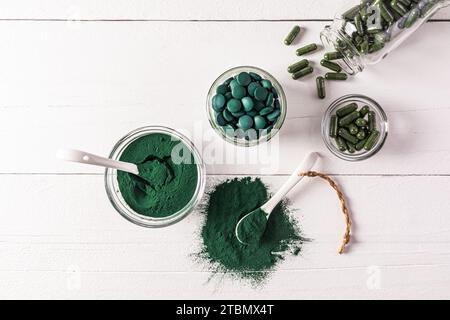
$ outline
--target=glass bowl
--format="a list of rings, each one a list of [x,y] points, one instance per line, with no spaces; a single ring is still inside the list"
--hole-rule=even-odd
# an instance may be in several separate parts
[[[389,128],[387,116],[384,111],[378,103],[369,97],[362,95],[352,94],[340,98],[333,102],[326,111],[322,120],[321,127],[322,137],[327,148],[336,156],[347,161],[359,161],[367,159],[376,154],[383,146],[387,137]],[[336,144],[335,139],[329,136],[329,131],[331,116],[336,114],[336,111],[340,108],[351,103],[357,103],[359,108],[365,105],[369,106],[371,110],[375,112],[377,129],[380,133],[380,136],[377,142],[371,150],[367,151],[363,149],[352,154],[340,151]]]
[[[281,128],[285,120],[287,111],[287,100],[283,89],[279,82],[268,72],[259,68],[251,66],[239,66],[226,71],[215,80],[210,89],[207,96],[206,110],[209,122],[215,132],[228,142],[239,146],[248,147],[255,146],[261,143],[271,140],[278,132]],[[280,107],[281,114],[269,132],[265,132],[265,130],[261,130],[262,133],[258,139],[247,139],[240,134],[232,135],[216,123],[214,111],[212,107],[212,100],[216,92],[217,87],[230,78],[242,72],[253,72],[258,74],[264,79],[270,80],[277,92],[279,97]]]
[[[157,218],[142,215],[131,209],[122,196],[119,188],[116,169],[106,169],[104,179],[106,191],[109,199],[114,208],[127,220],[140,226],[154,228],[166,227],[180,221],[190,214],[200,201],[204,193],[205,183],[205,167],[203,162],[199,153],[191,141],[186,137],[180,133],[170,128],[161,126],[147,126],[135,130],[131,132],[118,141],[111,152],[109,159],[119,160],[124,150],[133,142],[139,138],[151,134],[159,133],[169,135],[182,142],[189,148],[194,158],[198,173],[196,189],[191,200],[187,203],[185,207],[170,216]]]

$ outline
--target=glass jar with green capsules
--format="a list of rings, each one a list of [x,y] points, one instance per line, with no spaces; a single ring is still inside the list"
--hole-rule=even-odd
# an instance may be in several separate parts
[[[379,104],[372,99],[366,96],[353,94],[342,97],[333,102],[324,114],[321,126],[322,136],[325,144],[332,153],[343,160],[352,161],[358,161],[367,159],[379,152],[386,141],[389,129],[387,116]]]
[[[325,27],[321,34],[321,39],[328,52],[324,59],[337,61],[347,73],[354,74],[363,71],[366,66],[378,63],[397,47],[423,24],[442,8],[450,5],[450,0],[361,0],[360,3],[338,14],[331,25]]]

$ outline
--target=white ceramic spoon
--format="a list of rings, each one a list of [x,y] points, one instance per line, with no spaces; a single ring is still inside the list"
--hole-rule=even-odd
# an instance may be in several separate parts
[[[70,149],[59,149],[57,153],[57,158],[67,161],[80,163],[98,166],[115,169],[126,172],[139,176],[139,170],[136,164],[118,161],[103,157],[92,154],[82,151]]]
[[[237,223],[235,230],[235,234],[239,242],[243,244],[250,244],[258,242],[261,238],[266,228],[266,225],[270,215],[277,205],[281,202],[285,195],[291,191],[303,178],[299,173],[310,171],[316,162],[319,156],[317,153],[310,153],[297,168],[275,195],[262,206],[246,215]]]

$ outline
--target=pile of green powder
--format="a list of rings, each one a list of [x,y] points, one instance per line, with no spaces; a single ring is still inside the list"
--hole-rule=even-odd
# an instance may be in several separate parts
[[[209,263],[212,270],[217,273],[227,273],[238,279],[247,280],[254,284],[258,284],[264,281],[268,276],[287,255],[299,255],[304,240],[296,223],[290,216],[285,203],[280,204],[273,212],[268,220],[267,227],[260,241],[250,245],[242,245],[235,236],[235,227],[239,220],[248,213],[258,208],[268,200],[269,195],[266,187],[260,179],[243,178],[239,179],[228,180],[216,186],[209,195],[209,199],[203,210],[205,221],[201,233],[203,244],[200,257]]]
[[[117,176],[120,192],[127,204],[135,211],[140,214],[153,217],[166,217],[172,215],[185,207],[187,203],[191,201],[197,185],[198,177],[198,171],[192,154],[184,144],[180,147],[181,142],[166,134],[155,133],[141,137],[131,143],[123,152],[120,158],[121,161],[130,162],[138,165],[139,177],[132,174],[119,171]],[[175,147],[182,152],[189,154],[171,154]],[[172,158],[178,155],[182,161]]]

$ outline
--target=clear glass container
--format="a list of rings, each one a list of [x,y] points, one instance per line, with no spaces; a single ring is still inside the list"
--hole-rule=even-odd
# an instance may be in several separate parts
[[[282,87],[275,77],[266,71],[256,67],[248,66],[239,66],[226,71],[215,80],[210,89],[207,96],[206,110],[208,118],[210,124],[217,134],[218,134],[226,141],[235,145],[245,147],[251,147],[270,140],[279,132],[285,120],[287,111],[287,100]],[[233,130],[227,130],[217,124],[215,120],[215,115],[212,106],[212,100],[216,92],[217,87],[223,84],[227,80],[242,72],[253,72],[259,75],[264,79],[270,80],[277,93],[280,104],[280,109],[281,113],[271,130],[260,130],[259,139],[248,139],[241,129]]]
[[[331,26],[326,26],[321,35],[322,42],[329,52],[339,52],[343,58],[337,61],[347,73],[354,74],[363,71],[366,66],[378,63],[396,48],[439,10],[444,7],[450,5],[450,0],[362,0],[359,4],[347,9],[344,13],[338,14],[335,18]]]
[[[109,168],[105,170],[105,174],[104,179],[106,191],[109,199],[115,209],[127,220],[140,226],[152,228],[166,227],[180,221],[191,213],[200,201],[204,193],[205,183],[205,166],[199,153],[192,142],[185,136],[173,129],[161,126],[147,126],[135,130],[131,132],[118,141],[111,152],[109,157],[115,160],[119,160],[124,150],[134,141],[144,136],[151,134],[159,133],[168,135],[180,141],[186,145],[192,153],[197,169],[197,185],[192,198],[186,205],[186,206],[177,212],[167,217],[158,218],[146,216],[140,214],[131,209],[122,196],[119,187],[117,177],[117,170]]]
[[[369,97],[361,95],[352,94],[340,98],[333,102],[326,111],[323,117],[321,125],[322,138],[328,149],[337,157],[347,161],[359,161],[367,159],[379,152],[384,144],[388,135],[389,128],[387,116],[384,111],[378,103]],[[352,103],[357,103],[360,108],[365,105],[369,106],[370,110],[375,112],[377,129],[380,133],[380,136],[377,142],[370,151],[363,150],[357,151],[353,154],[340,151],[336,144],[335,139],[329,136],[331,116],[336,114],[336,112],[339,108]]]

